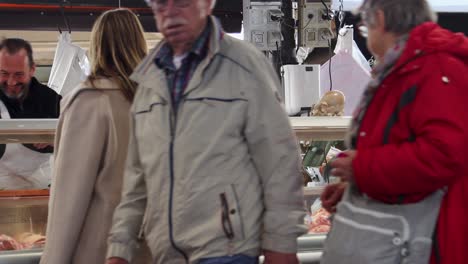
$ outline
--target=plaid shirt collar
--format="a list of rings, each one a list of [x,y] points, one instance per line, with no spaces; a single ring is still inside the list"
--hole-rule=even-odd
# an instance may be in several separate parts
[[[205,28],[202,33],[195,42],[192,46],[190,50],[188,55],[193,54],[201,59],[205,57],[207,53],[207,49],[205,48],[208,43],[210,39],[211,27],[212,29],[211,23],[212,23],[210,19],[208,19]],[[176,69],[173,63],[173,53],[171,48],[168,43],[164,43],[160,50],[156,55],[155,60],[156,65],[162,69],[166,69],[175,71]]]

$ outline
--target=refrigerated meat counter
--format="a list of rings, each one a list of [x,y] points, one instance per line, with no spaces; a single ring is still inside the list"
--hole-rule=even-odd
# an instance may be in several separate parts
[[[47,216],[48,190],[38,190],[28,194],[19,196],[15,194],[5,197],[0,197],[0,233],[13,237],[26,233],[38,235],[45,235]],[[53,142],[57,120],[43,119],[25,120],[0,120],[0,144],[11,143],[49,143]],[[346,128],[350,121],[348,117],[302,117],[290,119],[299,141],[330,141],[343,140]],[[298,256],[302,264],[319,264],[326,234],[313,235],[309,234],[298,238]],[[0,264],[38,264],[43,250],[36,245],[31,248],[19,250],[0,251]],[[321,188],[304,188],[308,207],[321,192]]]
[[[0,235],[6,235],[17,240],[18,243],[22,243],[21,238],[21,234],[27,234],[44,235],[46,230],[49,190],[25,190],[23,191],[0,191]],[[310,234],[298,238],[298,256],[301,263],[306,264],[319,264],[322,251],[321,253],[326,234],[320,234],[314,235]],[[42,253],[42,249],[43,243],[35,245],[28,244],[24,249],[0,251],[0,264],[38,264]],[[321,192],[321,188],[305,188],[306,199],[313,199]]]
[[[45,233],[47,221],[47,213],[49,194],[49,190],[18,190],[14,191],[0,191],[0,264],[29,263],[39,263],[40,258],[45,240]]]
[[[12,238],[16,238],[18,243],[21,243],[20,238],[21,234],[29,234],[44,235],[46,230],[49,190],[26,190],[24,191],[0,191],[0,235],[6,235]],[[318,264],[320,261],[322,247],[326,236],[323,234],[319,235],[305,235],[298,238],[298,256],[302,264]],[[0,264],[38,264],[42,253],[41,243],[34,245],[30,245],[24,249],[0,251]],[[306,197],[315,197],[320,191],[320,189],[306,188],[305,191]]]

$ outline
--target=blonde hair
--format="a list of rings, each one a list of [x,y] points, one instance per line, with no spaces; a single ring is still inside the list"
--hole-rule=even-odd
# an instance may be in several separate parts
[[[103,13],[95,22],[91,33],[90,48],[89,52],[91,65],[91,73],[87,80],[94,86],[93,81],[102,78],[110,78],[117,82],[122,92],[129,101],[132,102],[136,90],[137,84],[128,78],[135,68],[147,54],[147,47],[143,32],[143,28],[136,15],[128,9],[122,8],[118,9],[110,10]]]

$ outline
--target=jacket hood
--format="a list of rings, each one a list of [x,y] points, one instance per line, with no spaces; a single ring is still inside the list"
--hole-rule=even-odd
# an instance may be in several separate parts
[[[414,28],[410,33],[405,52],[402,55],[402,57],[409,58],[421,51],[424,53],[439,53],[437,52],[448,53],[454,57],[458,58],[466,64],[468,64],[468,38],[462,33],[454,33],[441,27],[437,24],[432,22],[426,22]]]

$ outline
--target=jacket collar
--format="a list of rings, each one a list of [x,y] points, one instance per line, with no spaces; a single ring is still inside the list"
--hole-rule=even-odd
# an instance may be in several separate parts
[[[187,54],[192,54],[202,59],[205,57],[207,52],[206,47],[208,43],[212,26],[210,25],[212,24],[209,19],[204,29]],[[158,67],[162,69],[169,69],[175,71],[176,69],[174,63],[173,65],[173,60],[174,56],[171,48],[168,43],[162,45],[159,51],[156,55],[155,62]]]
[[[107,90],[113,90],[118,89],[119,85],[113,79],[109,78],[99,78],[95,80],[94,80],[92,84],[88,81],[83,82],[79,87],[80,88],[93,88]]]
[[[159,95],[166,99],[171,98],[167,89],[165,72],[159,69],[154,62],[157,55],[161,49],[167,42],[163,39],[146,57],[135,70],[131,76],[131,79],[140,84],[146,87],[156,89]],[[188,93],[199,85],[202,79],[203,70],[209,65],[214,56],[220,52],[221,43],[224,33],[220,25],[214,16],[209,16],[210,22],[211,20],[212,29],[210,33],[208,49],[205,59],[201,62],[193,76],[184,94]]]

